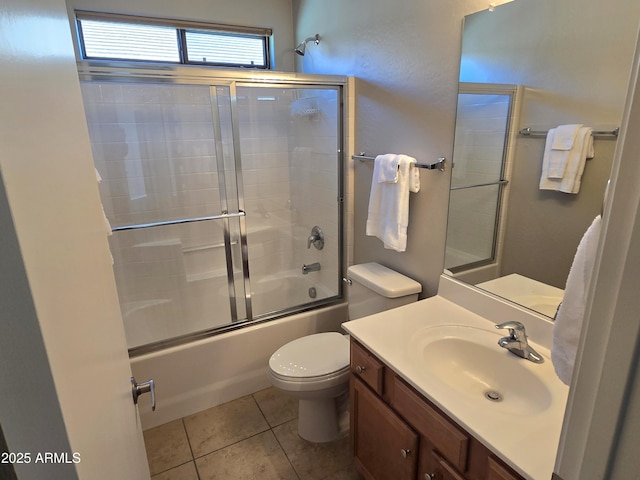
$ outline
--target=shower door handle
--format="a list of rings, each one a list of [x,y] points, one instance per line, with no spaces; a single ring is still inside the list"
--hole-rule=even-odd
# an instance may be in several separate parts
[[[137,405],[139,396],[145,393],[151,393],[152,411],[155,411],[156,406],[155,393],[155,385],[153,379],[148,380],[147,382],[137,383],[134,377],[131,377],[130,382],[131,380],[133,401]]]

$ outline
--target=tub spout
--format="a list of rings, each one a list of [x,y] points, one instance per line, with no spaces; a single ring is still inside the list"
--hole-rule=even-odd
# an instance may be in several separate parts
[[[302,267],[302,273],[306,275],[310,272],[314,271],[318,271],[321,270],[321,266],[319,262],[315,262],[315,263],[307,265],[305,263]]]

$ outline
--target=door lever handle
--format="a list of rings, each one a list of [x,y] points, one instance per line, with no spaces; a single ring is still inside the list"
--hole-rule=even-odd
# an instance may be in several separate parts
[[[155,393],[155,386],[153,378],[147,381],[148,382],[137,383],[134,377],[131,377],[132,393],[133,398],[133,402],[137,405],[139,396],[145,393],[151,393],[152,411],[155,411],[156,406]]]

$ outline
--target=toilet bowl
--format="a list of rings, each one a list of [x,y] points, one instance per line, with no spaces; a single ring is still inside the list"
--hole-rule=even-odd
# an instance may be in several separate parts
[[[296,339],[280,347],[269,359],[268,377],[272,385],[285,393],[298,398],[298,433],[302,438],[315,443],[329,442],[348,432],[348,389],[350,373],[350,348],[348,336],[335,332],[313,334]],[[420,284],[403,275],[376,263],[368,263],[349,267],[348,271],[349,319],[351,320],[416,301],[421,288]]]
[[[340,436],[339,410],[336,405],[336,399],[347,393],[350,372],[349,363],[349,341],[345,336],[335,332],[329,332],[305,336],[288,343],[276,351],[269,360],[269,378],[273,386],[298,398],[298,432],[303,439],[318,443],[330,441]]]

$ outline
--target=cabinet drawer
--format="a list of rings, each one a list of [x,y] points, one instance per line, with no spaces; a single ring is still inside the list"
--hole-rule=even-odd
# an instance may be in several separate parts
[[[383,395],[384,370],[384,366],[377,358],[373,356],[353,340],[351,340],[351,372],[363,381],[377,393]]]
[[[427,404],[425,400],[413,391],[400,378],[394,377],[394,395],[392,405],[399,414],[419,432],[430,440],[443,457],[447,459],[455,468],[462,472],[466,471],[469,442],[469,437],[432,407]]]

